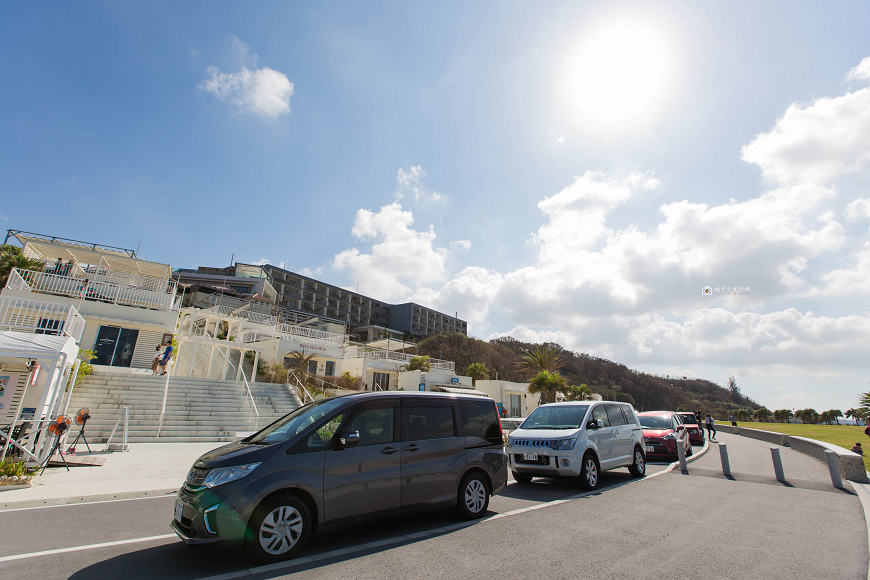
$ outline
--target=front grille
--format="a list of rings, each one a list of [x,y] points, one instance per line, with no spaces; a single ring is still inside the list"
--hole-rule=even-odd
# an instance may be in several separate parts
[[[180,522],[176,520],[175,523],[186,536],[192,538],[196,537],[196,531],[190,519],[185,517],[182,517]]]
[[[206,469],[197,469],[195,468],[190,470],[186,478],[184,486],[190,490],[195,491],[202,487],[202,483],[206,478],[210,470]]]
[[[537,461],[527,460],[524,459],[522,454],[514,454],[515,462],[521,464],[538,465],[549,466],[550,462],[550,456],[539,456]]]
[[[517,439],[513,441],[513,445],[517,447],[542,447],[549,448],[552,442],[549,440],[535,440]]]

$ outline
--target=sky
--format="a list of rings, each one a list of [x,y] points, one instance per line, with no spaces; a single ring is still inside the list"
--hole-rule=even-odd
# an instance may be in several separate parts
[[[868,388],[870,329],[870,5],[865,2],[515,2],[145,3],[96,1],[84,3],[2,3],[0,9],[0,227],[138,249],[141,257],[181,267],[268,262],[393,303],[414,301],[467,319],[472,337],[547,341],[655,374],[706,378],[723,385],[732,374],[746,394],[770,408],[850,409]]]

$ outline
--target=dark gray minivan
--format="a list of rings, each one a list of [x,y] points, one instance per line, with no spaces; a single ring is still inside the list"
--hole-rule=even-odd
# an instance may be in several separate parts
[[[455,506],[460,515],[471,520],[486,514],[490,496],[501,492],[507,484],[507,465],[497,408],[493,399],[471,395],[386,391],[329,398],[301,407],[239,443],[223,446],[198,458],[178,493],[171,528],[188,545],[209,544],[244,549],[262,561],[277,561],[295,556],[314,531],[320,532],[391,513]]]

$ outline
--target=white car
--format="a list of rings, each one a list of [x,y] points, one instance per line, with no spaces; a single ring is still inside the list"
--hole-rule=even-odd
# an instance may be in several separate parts
[[[605,401],[601,402],[585,401],[546,404],[537,408],[517,429],[510,433],[506,449],[514,479],[520,483],[528,483],[535,477],[564,478],[578,478],[585,489],[594,490],[599,486],[600,472],[627,466],[634,477],[644,477],[646,461],[642,428],[633,407],[626,403]]]

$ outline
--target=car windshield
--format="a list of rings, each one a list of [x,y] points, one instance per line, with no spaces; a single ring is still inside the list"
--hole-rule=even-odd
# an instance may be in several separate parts
[[[340,399],[326,399],[302,407],[285,416],[244,442],[255,444],[268,444],[284,442],[296,436],[313,423],[317,421],[345,402]]]
[[[543,406],[536,409],[524,422],[520,428],[523,429],[578,429],[583,423],[584,418],[589,407],[588,405],[571,405],[569,406]]]
[[[667,415],[654,415],[652,416],[640,416],[638,417],[643,428],[656,430],[667,429],[673,429],[671,417]]]
[[[690,413],[686,414],[679,414],[680,419],[681,419],[683,424],[697,424],[697,421],[694,414]]]

